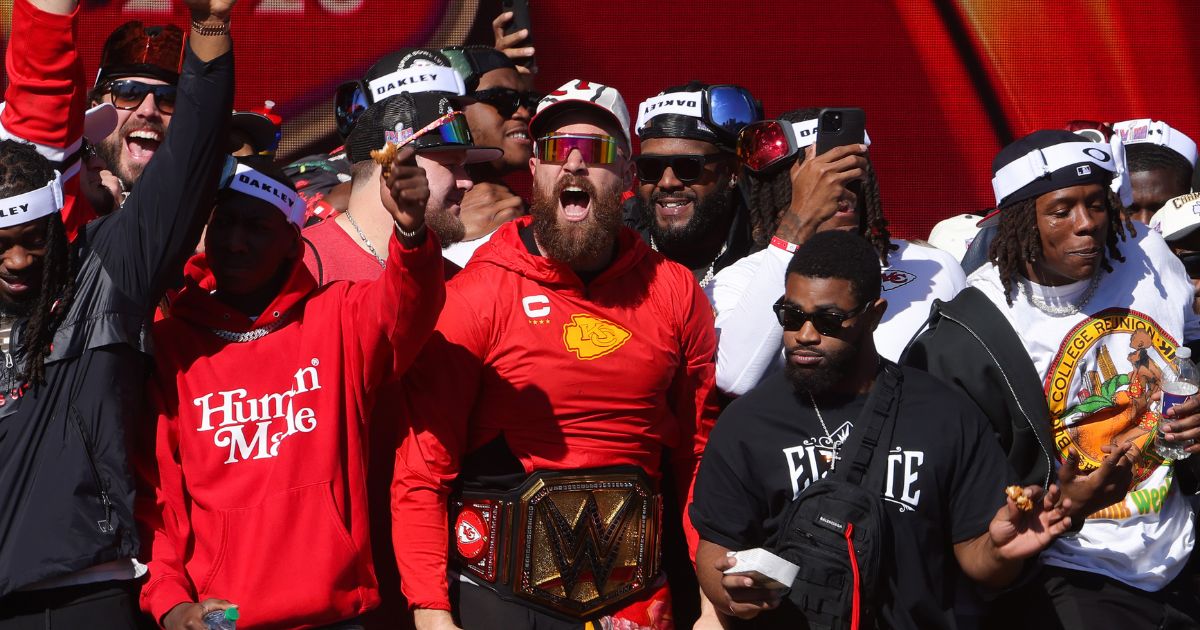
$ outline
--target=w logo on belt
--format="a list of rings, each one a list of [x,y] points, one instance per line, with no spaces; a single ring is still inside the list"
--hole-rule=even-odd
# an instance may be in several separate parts
[[[615,553],[617,543],[623,536],[633,511],[631,507],[638,503],[630,491],[614,513],[606,520],[602,514],[594,494],[588,492],[583,502],[582,509],[572,525],[553,500],[541,502],[536,511],[540,521],[546,527],[554,561],[559,571],[564,591],[570,593],[574,591],[580,575],[586,566],[590,566],[592,570],[591,576],[597,592],[604,593],[610,573],[619,554]]]

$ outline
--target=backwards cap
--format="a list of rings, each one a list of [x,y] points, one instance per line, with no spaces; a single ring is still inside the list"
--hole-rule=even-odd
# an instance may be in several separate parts
[[[1147,143],[1165,147],[1174,151],[1186,159],[1195,168],[1197,161],[1197,144],[1189,137],[1180,131],[1173,128],[1165,122],[1148,119],[1135,119],[1118,122],[1113,124],[1114,133],[1120,136],[1126,145],[1133,144]]]
[[[1129,204],[1130,191],[1124,164],[1124,146],[1116,135],[1110,144],[1096,143],[1067,130],[1039,130],[1015,141],[1002,149],[994,160],[992,167],[993,177],[992,182],[997,209],[980,222],[981,227],[997,223],[1001,210],[1018,202],[1060,189],[1085,184],[1112,185],[1114,191],[1121,195],[1123,203]]]
[[[737,134],[744,125],[761,119],[761,106],[756,102],[742,105],[753,110],[740,113],[749,118],[726,129],[713,124],[711,117],[722,113],[708,112],[705,103],[706,95],[704,91],[710,85],[697,81],[692,81],[685,85],[670,87],[640,104],[635,130],[641,140],[660,138],[681,138],[698,140],[710,143],[725,151],[733,152],[736,148]]]
[[[184,46],[184,32],[174,25],[145,27],[141,21],[130,21],[115,29],[107,39],[104,45],[96,81],[97,86],[107,81],[132,76],[146,76],[159,79],[170,84],[177,84],[182,66]]]
[[[535,139],[545,135],[548,126],[560,113],[574,109],[584,108],[601,113],[616,122],[622,133],[622,139],[627,150],[631,147],[630,125],[628,109],[622,96],[616,89],[598,83],[581,80],[571,80],[546,96],[539,102],[536,113],[530,122],[530,128]]]

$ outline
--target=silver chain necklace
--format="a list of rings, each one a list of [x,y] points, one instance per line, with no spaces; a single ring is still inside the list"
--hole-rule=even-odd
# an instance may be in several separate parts
[[[369,240],[359,225],[350,212],[344,214],[369,252],[376,260],[381,267],[386,269],[386,261],[381,257],[376,249]]]
[[[704,276],[699,281],[699,285],[702,289],[707,287],[712,281],[715,275],[715,262],[726,252],[728,245],[724,243],[717,255],[707,268]],[[655,252],[659,251],[652,235],[650,238],[650,246]]]
[[[275,321],[245,332],[237,332],[214,328],[209,328],[213,333],[220,338],[226,341],[237,343],[245,343],[259,339],[279,328],[289,319],[288,313],[286,313]]]
[[[834,438],[830,432],[825,422],[813,395],[806,391],[809,396],[811,404],[815,412],[822,429],[831,444],[832,454],[830,461],[830,471],[836,470],[836,463],[838,459],[838,454],[839,450],[842,445],[841,441]]]
[[[1032,281],[1022,281],[1022,291],[1027,300],[1036,308],[1043,313],[1052,317],[1064,317],[1078,314],[1089,302],[1098,286],[1100,279],[1100,274],[1098,270],[1092,277],[1088,287],[1078,302],[1067,301],[1062,305],[1051,304],[1039,297],[1034,296],[1032,290]]]

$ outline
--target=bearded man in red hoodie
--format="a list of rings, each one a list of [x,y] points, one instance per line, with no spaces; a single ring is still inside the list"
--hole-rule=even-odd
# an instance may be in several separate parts
[[[389,266],[377,280],[362,283],[336,282],[320,288],[303,263],[299,229],[305,206],[287,179],[262,158],[242,158],[221,191],[205,236],[206,251],[190,262],[187,284],[154,332],[160,349],[150,395],[157,415],[156,433],[138,468],[143,482],[137,514],[150,546],[149,576],[141,591],[142,607],[167,629],[203,629],[202,615],[238,604],[241,628],[356,628],[356,617],[380,603],[368,535],[365,480],[366,424],[378,383],[406,369],[432,330],[445,297],[440,245],[423,223],[429,184],[410,147],[403,147],[383,171],[395,228],[389,244]]]
[[[659,562],[662,463],[667,449],[678,498],[687,498],[716,411],[713,396],[715,338],[711,311],[690,270],[652,251],[633,230],[622,227],[620,196],[632,183],[628,111],[618,91],[596,83],[572,81],[542,100],[530,125],[537,143],[530,165],[534,180],[532,215],[503,225],[448,285],[447,302],[434,335],[404,380],[410,434],[398,450],[393,488],[393,540],[404,589],[419,628],[671,628],[669,592]],[[685,523],[693,551],[696,533]]]

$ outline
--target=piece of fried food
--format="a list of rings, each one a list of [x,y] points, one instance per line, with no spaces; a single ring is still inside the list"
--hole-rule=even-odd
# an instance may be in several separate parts
[[[1005,490],[1008,497],[1013,500],[1019,510],[1023,512],[1028,512],[1033,510],[1033,504],[1030,498],[1025,495],[1022,487],[1017,485],[1007,486]]]
[[[370,156],[374,161],[383,167],[389,167],[399,148],[398,145],[388,141],[381,149],[370,151]]]

